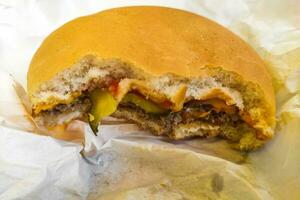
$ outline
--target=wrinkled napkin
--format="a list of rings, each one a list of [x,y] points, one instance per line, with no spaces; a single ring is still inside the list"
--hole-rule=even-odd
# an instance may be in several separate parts
[[[300,153],[299,149],[300,117],[300,2],[295,0],[280,1],[254,0],[233,0],[219,1],[215,0],[187,1],[113,1],[109,2],[95,1],[84,2],[80,1],[6,1],[0,0],[0,176],[0,199],[176,199],[300,199]],[[84,133],[84,143],[80,140],[70,142],[56,139],[38,132],[22,99],[26,98],[26,75],[30,60],[37,47],[50,32],[67,21],[79,16],[96,12],[103,9],[127,5],[157,5],[174,7],[191,11],[212,19],[227,27],[248,42],[264,59],[271,74],[276,90],[278,123],[275,137],[263,149],[247,154],[230,149],[224,140],[214,139],[196,139],[178,142],[171,141],[166,138],[153,136],[149,132],[140,130],[134,124],[122,123],[104,123],[100,128],[100,134],[96,137],[86,124],[81,123],[80,126]]]

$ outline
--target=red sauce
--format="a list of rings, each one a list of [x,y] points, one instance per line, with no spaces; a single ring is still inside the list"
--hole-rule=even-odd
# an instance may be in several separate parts
[[[161,105],[163,107],[169,109],[173,106],[173,103],[171,101],[167,100],[166,100],[162,102]]]
[[[109,92],[113,95],[116,96],[118,91],[119,83],[120,82],[116,80],[112,80],[108,88]]]

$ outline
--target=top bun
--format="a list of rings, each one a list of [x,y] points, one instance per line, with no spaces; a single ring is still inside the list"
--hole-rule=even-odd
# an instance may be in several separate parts
[[[244,81],[249,81],[258,85],[264,91],[264,98],[269,105],[271,115],[275,113],[275,103],[272,83],[263,62],[251,47],[230,31],[208,19],[189,12],[171,8],[147,6],[135,6],[110,9],[89,16],[81,17],[67,23],[48,36],[36,52],[31,62],[28,74],[28,91],[30,96],[37,92],[40,85],[50,80],[59,72],[75,64],[86,55],[93,55],[101,59],[107,59],[116,58],[133,65],[152,75],[159,75],[167,73],[173,73],[181,76],[190,77],[203,76],[203,67],[221,67],[225,70],[237,73],[243,77]]]

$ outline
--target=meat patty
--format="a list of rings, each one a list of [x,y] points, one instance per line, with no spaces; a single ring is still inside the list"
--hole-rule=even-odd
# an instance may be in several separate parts
[[[163,114],[153,114],[147,113],[142,109],[131,103],[121,104],[118,107],[117,111],[113,115],[114,117],[119,118],[124,118],[132,121],[140,125],[142,128],[150,130],[158,135],[167,135],[172,138],[176,139],[180,139],[188,137],[199,136],[207,137],[211,136],[220,135],[224,134],[225,126],[235,127],[239,127],[243,124],[246,124],[239,117],[238,113],[233,113],[229,114],[224,112],[218,112],[214,110],[213,106],[199,102],[198,103],[192,102],[185,104],[182,110],[178,112],[171,112]],[[199,117],[200,114],[203,117]]]
[[[60,104],[54,107],[52,110],[40,112],[39,115],[35,116],[35,121],[36,121],[38,125],[49,127],[53,127],[57,125],[63,124],[75,119],[84,119],[89,111],[91,107],[91,103],[89,99],[84,97],[82,97],[70,104]]]

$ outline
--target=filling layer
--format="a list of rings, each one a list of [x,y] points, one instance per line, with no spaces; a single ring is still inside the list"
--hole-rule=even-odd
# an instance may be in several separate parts
[[[197,100],[191,100],[185,103],[180,111],[174,112],[168,108],[169,104],[158,104],[135,92],[129,92],[124,97],[117,107],[112,116],[129,120],[135,122],[143,128],[149,130],[158,135],[166,135],[171,138],[176,139],[181,139],[194,137],[198,136],[203,137],[209,137],[220,136],[225,138],[234,143],[233,145],[239,149],[245,150],[254,149],[262,145],[263,141],[256,139],[256,130],[243,120],[239,114],[239,109],[235,106],[229,106],[222,100],[215,98],[201,101]],[[56,126],[54,125],[65,123],[74,119],[81,119],[89,122],[91,113],[93,118],[90,122],[92,129],[96,132],[99,121],[103,111],[103,107],[99,109],[95,108],[95,102],[97,98],[101,101],[99,93],[94,91],[91,93],[87,93],[69,105],[62,104],[49,111],[45,111],[41,113],[35,118],[47,126]],[[110,106],[116,106],[109,103],[110,100],[106,98],[106,109],[111,110]]]

